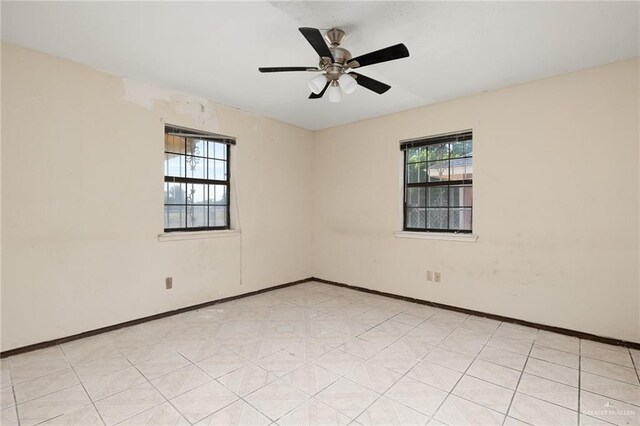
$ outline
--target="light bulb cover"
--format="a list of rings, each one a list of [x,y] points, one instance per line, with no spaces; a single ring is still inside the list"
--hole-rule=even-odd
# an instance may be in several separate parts
[[[329,102],[336,103],[341,101],[342,99],[342,92],[338,83],[339,82],[335,80],[331,82],[330,86],[327,91],[328,97]]]
[[[309,81],[308,86],[311,91],[315,94],[319,94],[323,89],[327,82],[325,74],[320,74]]]
[[[339,78],[339,82],[342,89],[346,94],[350,94],[354,92],[357,86],[357,83],[355,78],[350,75],[346,73],[343,73]]]

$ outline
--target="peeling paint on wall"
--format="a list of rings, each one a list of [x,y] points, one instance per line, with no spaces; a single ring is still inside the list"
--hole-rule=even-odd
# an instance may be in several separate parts
[[[148,109],[155,109],[159,104],[170,107],[175,113],[185,115],[191,116],[193,120],[201,129],[215,132],[219,132],[219,122],[217,117],[215,104],[203,98],[198,97],[179,92],[161,88],[156,86],[130,79],[122,78],[122,82],[124,87],[124,100],[138,105]]]

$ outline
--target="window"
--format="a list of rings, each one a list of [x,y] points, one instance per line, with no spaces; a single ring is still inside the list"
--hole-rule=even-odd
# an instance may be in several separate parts
[[[192,130],[176,126],[165,126],[164,191],[164,231],[196,231],[229,229],[229,184],[230,174],[229,167],[230,145],[236,142],[231,138]]]
[[[473,140],[471,131],[456,133],[400,142],[404,155],[404,220],[403,230],[408,231],[439,232],[472,233],[472,210]]]

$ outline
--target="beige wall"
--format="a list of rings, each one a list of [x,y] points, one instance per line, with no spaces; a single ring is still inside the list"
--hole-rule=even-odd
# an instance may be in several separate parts
[[[316,132],[314,147],[314,276],[369,288],[636,342],[640,341],[639,212],[639,60],[631,60],[488,93]],[[474,132],[474,233],[479,237],[476,243],[396,238],[393,232],[400,230],[402,197],[399,140],[472,128]],[[427,283],[426,270],[441,271],[442,284]]]
[[[115,77],[73,63],[3,43],[2,58],[2,351],[157,313],[304,278],[311,276],[311,226],[312,132],[198,99]],[[232,177],[238,204],[232,203],[232,225],[241,227],[241,235],[183,241],[157,241],[163,227],[163,122],[208,130],[238,137],[238,143],[232,152]],[[174,290],[164,290],[164,277],[174,276]]]
[[[101,73],[80,65],[10,45],[2,44],[2,206],[2,351],[152,314],[311,276],[633,341],[640,341],[640,215],[638,61],[629,61],[313,133],[204,100]],[[399,139],[471,128],[475,129],[474,232],[480,237],[476,243],[395,238],[401,222],[401,172]],[[162,232],[163,122],[234,135],[239,141],[232,154],[232,173],[237,203],[232,203],[232,225],[242,233],[220,238],[159,242],[157,235]],[[426,269],[443,272],[442,284],[426,284]],[[164,291],[165,276],[174,276],[174,290]]]

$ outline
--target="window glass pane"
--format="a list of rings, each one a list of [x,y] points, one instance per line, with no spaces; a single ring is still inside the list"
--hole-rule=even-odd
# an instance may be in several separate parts
[[[448,186],[437,186],[428,188],[428,207],[447,207],[448,197]]]
[[[193,178],[206,179],[205,160],[204,158],[188,156],[186,158],[187,177]]]
[[[165,204],[186,204],[186,185],[179,183],[167,182],[166,184],[165,182],[164,201]]]
[[[227,145],[222,143],[215,142],[209,141],[208,144],[208,157],[211,158],[226,160]]]
[[[449,218],[449,225],[450,229],[457,230],[471,230],[471,222],[472,210],[467,208],[463,209],[450,209]]]
[[[207,206],[187,206],[187,227],[207,227]]]
[[[428,145],[428,160],[431,161],[441,160],[445,160],[449,158],[449,143],[439,143],[441,144]]]
[[[164,205],[164,225],[165,229],[178,228],[184,228],[186,221],[186,211],[185,206],[176,206]]]
[[[466,156],[466,141],[456,141],[458,142],[453,142],[449,145],[451,146],[450,151],[450,157],[453,158],[457,158]]]
[[[177,153],[184,154],[185,152],[185,138],[165,134],[165,146],[164,150],[167,152]]]
[[[428,172],[429,182],[438,182],[445,181],[449,180],[449,161],[437,161],[428,163]]]
[[[448,213],[446,208],[438,208],[434,209],[428,208],[427,211],[427,228],[434,229],[447,229],[447,225]]]
[[[408,188],[407,195],[407,207],[425,207],[425,196],[426,188]]]
[[[199,156],[206,156],[206,141],[198,139],[193,139],[189,138],[186,142],[186,152],[188,155]]]
[[[426,182],[426,167],[427,163],[414,163],[412,164],[408,164],[408,168],[407,173],[408,183],[417,183]]]
[[[206,204],[208,196],[207,195],[207,185],[201,184],[187,184],[187,204]]]
[[[218,227],[227,226],[227,206],[209,206],[209,227]]]
[[[465,156],[472,156],[473,154],[473,140],[469,140],[465,141]]]
[[[456,159],[452,159],[450,163],[450,168],[451,166],[450,173],[451,173],[450,178],[452,180],[460,180],[464,179],[466,161],[471,159],[465,158],[460,158]]]
[[[472,180],[473,178],[473,169],[472,158],[468,158],[466,159],[465,160],[465,170],[464,179],[467,180]]]
[[[226,168],[227,162],[220,160],[212,160],[208,160],[208,179],[213,180],[227,180],[226,172]]]
[[[227,190],[226,186],[222,185],[209,185],[209,204],[214,205],[212,204],[219,205],[228,205],[227,198]]]
[[[426,155],[427,151],[426,147],[420,147],[416,148],[412,148],[407,150],[406,153],[407,162],[410,163],[421,162],[425,162],[426,160]]]
[[[226,157],[227,149],[227,145],[222,143],[215,143],[215,158],[220,159],[226,160],[227,156]]]
[[[460,186],[450,186],[450,198],[449,205],[452,207],[471,207],[473,202],[472,191],[472,185],[462,185]]]
[[[185,177],[184,162],[185,156],[173,154],[165,153],[165,176]]]
[[[425,228],[425,210],[422,208],[407,208],[406,213],[406,228]]]

